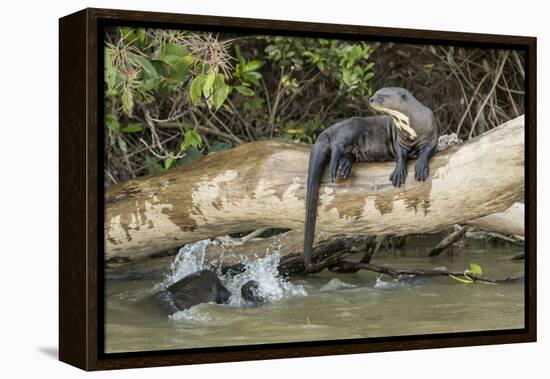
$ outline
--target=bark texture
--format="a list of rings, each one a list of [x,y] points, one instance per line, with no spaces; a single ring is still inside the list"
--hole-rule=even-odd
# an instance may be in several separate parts
[[[276,141],[262,141],[243,145],[228,151],[213,153],[184,168],[172,169],[160,175],[141,178],[123,183],[108,190],[105,197],[105,259],[132,260],[201,239],[266,227],[303,229],[305,188],[309,154],[308,146]],[[323,179],[319,196],[317,231],[331,234],[396,235],[433,232],[452,225],[505,210],[524,196],[524,118],[521,116],[471,140],[438,153],[430,160],[430,176],[425,183],[416,182],[411,173],[402,189],[393,187],[388,178],[394,167],[393,162],[355,164],[350,177],[331,184],[327,174]],[[413,173],[415,161],[409,161],[408,172]]]
[[[512,235],[520,237],[524,237],[525,221],[525,213],[524,204],[518,202],[502,212],[493,213],[467,222],[467,224],[486,230],[503,234]]]

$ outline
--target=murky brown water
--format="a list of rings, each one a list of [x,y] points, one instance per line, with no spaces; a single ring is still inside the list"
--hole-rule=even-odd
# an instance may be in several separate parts
[[[146,299],[156,283],[149,281],[107,281],[106,286],[106,352],[138,351],[284,342],[440,333],[524,328],[524,282],[496,285],[475,284],[467,286],[449,278],[430,279],[408,286],[395,286],[390,277],[384,276],[378,281],[379,275],[367,272],[352,274],[337,274],[326,271],[318,275],[293,279],[291,289],[280,299],[258,308],[245,308],[229,305],[201,304],[170,318],[162,314]],[[524,275],[524,262],[511,262],[510,258],[522,252],[522,247],[503,244],[469,240],[463,247],[455,248],[452,256],[445,254],[436,258],[425,258],[434,241],[421,239],[410,243],[407,247],[390,253],[379,253],[372,263],[390,265],[401,268],[433,268],[443,266],[450,270],[463,271],[472,262],[480,264],[488,277],[497,278]],[[354,287],[330,290],[320,290],[335,278]]]

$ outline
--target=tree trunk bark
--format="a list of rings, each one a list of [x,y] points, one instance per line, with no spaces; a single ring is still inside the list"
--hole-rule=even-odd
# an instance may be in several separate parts
[[[473,226],[486,230],[503,234],[512,235],[520,237],[524,237],[525,213],[524,204],[519,202],[514,204],[509,208],[501,212],[490,214],[467,222],[467,224]]]
[[[105,259],[132,260],[198,240],[227,234],[269,227],[295,229],[303,229],[305,186],[310,148],[306,146],[276,141],[262,141],[242,145],[231,150],[210,154],[187,167],[172,169],[162,174],[132,180],[110,188],[105,194]],[[430,161],[430,176],[426,182],[418,184],[410,174],[403,188],[393,188],[388,178],[394,167],[394,162],[366,163],[355,164],[350,178],[331,183],[328,175],[324,177],[320,188],[317,227],[318,231],[331,234],[398,235],[433,232],[449,226],[505,210],[524,196],[524,116],[512,120],[480,136],[436,154]],[[407,165],[409,173],[414,172],[414,160]]]

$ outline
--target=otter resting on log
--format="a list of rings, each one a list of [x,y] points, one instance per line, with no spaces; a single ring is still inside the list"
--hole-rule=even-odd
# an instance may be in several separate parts
[[[165,289],[158,292],[153,295],[153,299],[158,306],[167,314],[172,314],[178,311],[184,310],[196,305],[203,303],[212,303],[223,304],[228,302],[232,294],[221,282],[214,272],[205,269],[186,276]],[[259,292],[259,283],[251,279],[241,287],[241,294],[243,298],[248,304],[255,305],[260,305],[265,301]]]
[[[320,182],[326,165],[330,161],[330,176],[334,183],[338,173],[345,178],[350,174],[353,162],[365,162],[396,161],[396,166],[389,178],[395,188],[404,185],[407,174],[407,159],[417,158],[414,177],[418,181],[425,181],[429,175],[428,160],[436,152],[439,134],[431,110],[422,104],[405,89],[393,87],[379,89],[368,101],[373,109],[389,114],[389,116],[353,117],[337,123],[324,130],[318,137],[311,151],[308,170],[306,204],[304,238],[304,261],[307,268],[311,265],[311,254],[314,238]]]

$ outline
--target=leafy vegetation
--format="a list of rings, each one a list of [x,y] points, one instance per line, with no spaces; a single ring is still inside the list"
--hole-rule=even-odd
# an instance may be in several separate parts
[[[464,270],[464,274],[462,276],[450,275],[448,276],[461,283],[466,284],[471,284],[478,283],[494,285],[494,282],[488,281],[482,279],[483,271],[480,265],[475,263],[470,263],[470,269]]]
[[[320,132],[335,122],[348,117],[369,115],[368,98],[376,88],[392,85],[405,86],[435,111],[436,119],[443,133],[456,130],[464,139],[477,134],[523,111],[522,56],[515,52],[504,55],[501,51],[371,43],[358,41],[272,36],[251,36],[123,27],[108,28],[104,44],[105,170],[106,186],[150,173],[163,171],[178,165],[185,165],[206,154],[231,148],[236,145],[261,139],[277,138],[298,142],[313,143]],[[491,79],[498,80],[496,88]]]

